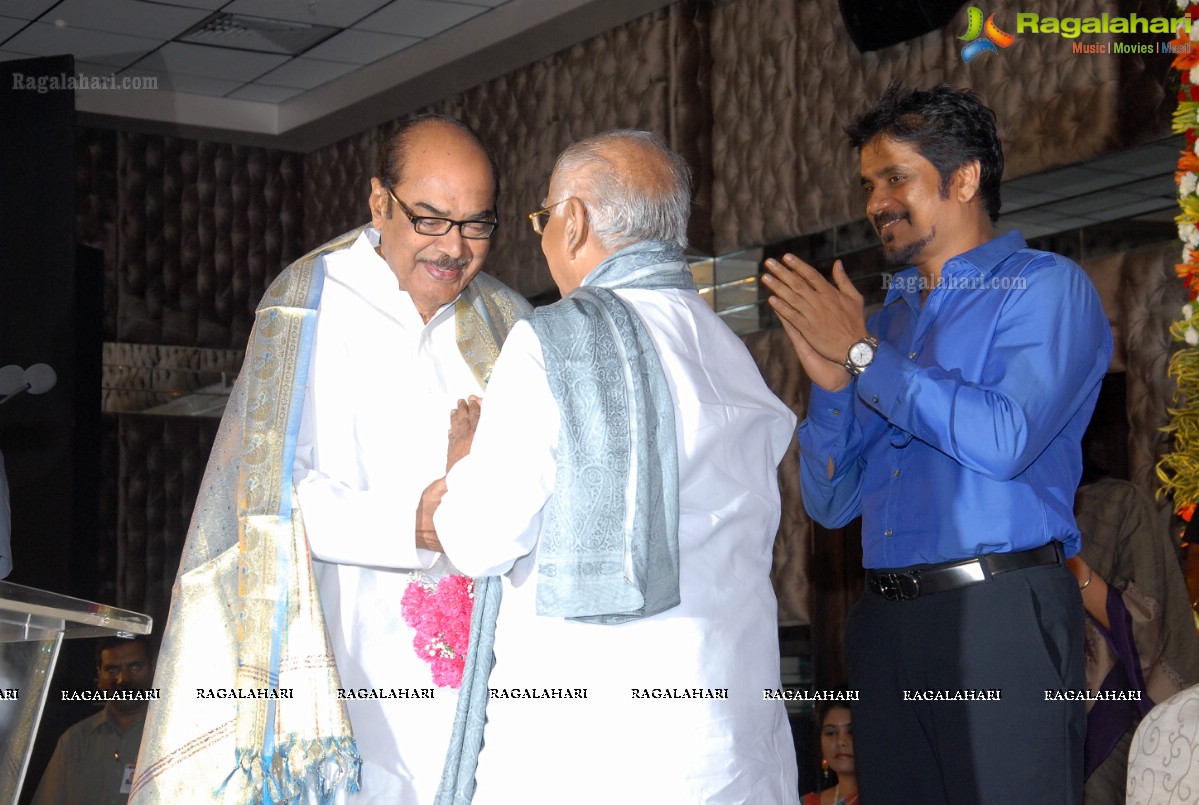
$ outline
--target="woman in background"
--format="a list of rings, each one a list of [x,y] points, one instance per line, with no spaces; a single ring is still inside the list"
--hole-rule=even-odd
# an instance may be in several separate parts
[[[1083,803],[1087,805],[1122,805],[1125,801],[1125,786],[1129,751],[1135,728],[1152,706],[1199,682],[1199,641],[1184,578],[1178,562],[1178,546],[1149,497],[1128,481],[1106,478],[1079,487],[1075,502],[1075,514],[1083,539],[1080,553],[1066,562],[1078,580],[1080,593],[1088,616],[1085,637],[1086,686],[1093,691],[1139,691],[1138,701],[1109,700],[1088,702]]]
[[[821,724],[820,741],[822,756],[823,780],[828,783],[830,770],[836,777],[835,784],[819,792],[809,793],[802,798],[801,805],[859,805],[852,737],[852,720],[850,707],[846,704],[838,702],[826,708]]]

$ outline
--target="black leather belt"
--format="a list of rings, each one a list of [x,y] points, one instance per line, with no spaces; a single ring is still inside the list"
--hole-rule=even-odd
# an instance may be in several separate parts
[[[883,571],[867,570],[866,579],[869,589],[888,600],[911,600],[928,594],[950,590],[988,581],[994,575],[1027,568],[1063,563],[1060,544],[1055,541],[1038,548],[1019,552],[986,554],[975,559],[959,561],[904,571]]]

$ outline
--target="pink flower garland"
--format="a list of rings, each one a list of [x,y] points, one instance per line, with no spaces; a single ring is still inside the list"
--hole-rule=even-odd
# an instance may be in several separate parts
[[[417,632],[412,643],[416,653],[431,665],[432,679],[437,686],[460,688],[469,643],[474,587],[473,579],[460,575],[445,576],[435,584],[426,576],[420,575],[409,584],[402,598],[402,613],[406,623]]]

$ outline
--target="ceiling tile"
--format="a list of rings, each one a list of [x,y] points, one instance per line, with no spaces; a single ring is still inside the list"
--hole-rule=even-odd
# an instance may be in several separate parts
[[[46,16],[45,22],[56,23],[61,20],[70,28],[109,32],[164,40],[168,40],[180,34],[210,14],[206,10],[157,5],[136,0],[64,0]]]
[[[1093,165],[1100,169],[1118,171],[1143,176],[1169,172],[1173,172],[1177,164],[1179,153],[1177,148],[1170,143],[1159,143],[1103,157],[1093,161]]]
[[[1098,190],[1120,184],[1128,180],[1127,176],[1093,169],[1082,165],[1076,165],[1020,179],[1022,187],[1033,190],[1064,195],[1077,195]]]
[[[1095,216],[1112,207],[1144,201],[1144,197],[1137,194],[1112,189],[1100,192],[1087,194],[1058,203],[1052,206],[1053,211],[1063,214],[1090,217]]]
[[[488,10],[484,7],[430,0],[394,0],[389,5],[354,26],[358,29],[420,37],[431,37]]]
[[[228,95],[229,98],[257,102],[276,104],[280,103],[305,91],[297,88],[272,86],[257,83],[253,83],[244,86]]]
[[[1166,200],[1149,198],[1114,207],[1104,210],[1103,217],[1108,220],[1114,220],[1141,215],[1166,208],[1173,213],[1178,209],[1172,205],[1168,206]]]
[[[1053,225],[1034,223],[1027,223],[1001,219],[996,225],[996,229],[1001,235],[1018,229],[1026,240],[1055,233],[1062,230]]]
[[[108,78],[114,75],[114,71],[113,66],[96,63],[76,60],[74,66],[75,70],[75,74],[81,74],[89,77]]]
[[[351,29],[342,32],[306,52],[305,57],[365,65],[391,55],[420,41],[419,38]]]
[[[1178,192],[1178,186],[1174,180],[1174,176],[1170,173],[1139,180],[1121,186],[1122,190],[1156,196],[1175,198]]]
[[[263,83],[270,85],[303,89],[312,89],[357,69],[358,65],[341,62],[325,61],[298,57],[260,77]]]
[[[227,0],[144,0],[144,2],[155,5],[171,6],[188,8],[203,9],[210,11],[214,11],[219,9],[229,1]]]
[[[1056,194],[1028,189],[1022,179],[1002,185],[1001,192],[1002,205],[1004,214],[1028,207],[1050,202],[1058,199],[1062,196]]]
[[[218,48],[174,42],[170,42],[135,65],[137,69],[154,71],[159,73],[182,74],[215,78],[244,83],[251,81],[286,62],[289,57],[277,54],[266,54],[223,48]]]
[[[157,79],[157,86],[160,91],[170,91],[201,95],[224,96],[242,86],[241,81],[204,76],[162,72],[142,69],[134,67],[120,73],[120,77],[152,77]]]
[[[129,65],[159,45],[156,40],[104,32],[59,27],[41,22],[35,22],[5,42],[4,47],[8,50],[46,56],[67,53],[73,54],[78,60],[112,65],[119,68]]]
[[[1095,223],[1102,222],[1104,219],[1100,217],[1084,216],[1065,216],[1058,220],[1055,224],[1060,231],[1079,228],[1091,225]]]
[[[35,19],[56,4],[57,0],[6,0],[3,7],[3,15],[29,20]]]
[[[294,0],[234,0],[220,10],[225,12],[320,25],[328,25],[345,28],[387,4],[388,0],[309,0],[305,3]]]
[[[9,17],[0,16],[0,44],[29,24],[27,20],[18,19]]]

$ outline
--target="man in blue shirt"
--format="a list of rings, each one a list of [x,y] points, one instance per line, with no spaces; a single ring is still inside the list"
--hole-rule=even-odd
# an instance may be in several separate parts
[[[792,254],[766,264],[771,301],[813,385],[807,419],[799,428],[805,509],[827,527],[841,527],[860,514],[867,590],[845,623],[850,687],[859,691],[854,737],[863,801],[889,803],[1078,803],[1082,787],[1083,704],[1068,695],[1083,688],[1083,613],[1077,582],[1061,560],[1078,552],[1080,536],[1071,509],[1081,470],[1080,442],[1112,353],[1111,334],[1097,294],[1080,267],[1059,255],[1029,249],[1018,231],[996,237],[1003,158],[992,112],[972,93],[943,86],[920,92],[892,85],[874,106],[846,128],[858,150],[867,215],[880,237],[889,263],[906,267],[894,275],[882,309],[866,323],[862,299],[838,261],[831,283]]]

